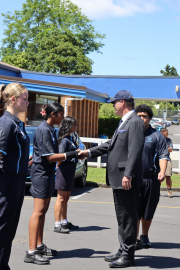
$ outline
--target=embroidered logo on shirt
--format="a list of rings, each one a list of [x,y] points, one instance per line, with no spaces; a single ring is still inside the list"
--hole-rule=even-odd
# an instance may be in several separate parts
[[[152,137],[147,137],[146,142],[152,143],[153,142]]]
[[[127,130],[119,130],[118,133],[122,133],[126,131]]]

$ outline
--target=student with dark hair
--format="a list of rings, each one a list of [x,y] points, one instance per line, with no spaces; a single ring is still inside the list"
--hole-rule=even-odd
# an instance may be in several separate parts
[[[33,142],[33,162],[31,170],[31,179],[32,183],[30,191],[34,200],[34,209],[31,217],[29,223],[29,249],[26,253],[25,257],[24,262],[39,264],[48,264],[50,259],[43,257],[43,255],[54,256],[57,252],[49,248],[43,244],[43,231],[45,219],[45,215],[48,209],[51,197],[55,189],[55,170],[56,162],[66,159],[66,154],[58,154],[58,144],[56,136],[56,131],[54,127],[55,124],[59,125],[64,117],[64,108],[60,104],[56,103],[53,103],[43,106],[41,113],[45,120],[38,126],[34,135]]]
[[[172,189],[171,191],[172,183],[171,177],[172,175],[172,162],[170,156],[171,151],[172,153],[173,144],[172,140],[169,138],[168,137],[168,130],[166,128],[162,128],[160,131],[164,136],[166,139],[167,146],[168,148],[168,152],[169,160],[168,158],[167,166],[165,174],[166,180],[166,184],[168,191],[168,196],[169,198],[173,198]]]
[[[10,256],[12,243],[16,233],[24,197],[25,179],[28,171],[29,151],[29,138],[25,130],[24,123],[18,118],[18,114],[26,111],[29,103],[28,100],[28,91],[21,83],[11,83],[6,86],[1,84],[0,89],[0,141],[0,269],[5,270],[10,270],[8,264]]]
[[[166,140],[162,134],[151,127],[150,122],[153,116],[152,109],[148,106],[144,104],[136,106],[135,111],[139,117],[143,120],[146,129],[144,147],[142,157],[143,178],[142,185],[140,188],[139,197],[137,208],[137,214],[138,218],[137,225],[137,238],[136,242],[135,249],[136,250],[143,248],[150,248],[151,244],[148,237],[149,230],[159,201],[160,193],[160,184],[165,178],[165,174],[167,163],[168,156],[168,152],[166,144]],[[142,223],[142,234],[139,241],[139,232],[140,220]]]
[[[63,233],[69,233],[70,229],[76,229],[80,228],[67,221],[67,205],[70,195],[71,191],[73,190],[74,184],[74,179],[77,159],[70,159],[72,160],[68,160],[58,163],[56,174],[56,178],[55,187],[57,190],[57,198],[56,203],[54,208],[55,222],[54,232]],[[59,153],[69,152],[74,151],[78,149],[78,147],[71,134],[76,131],[77,122],[73,117],[67,116],[62,120],[58,135]]]

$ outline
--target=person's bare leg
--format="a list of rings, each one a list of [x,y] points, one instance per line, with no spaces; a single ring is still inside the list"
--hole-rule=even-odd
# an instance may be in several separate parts
[[[66,198],[63,202],[61,210],[61,220],[63,220],[67,219],[67,203]]]
[[[43,235],[44,227],[45,219],[45,215],[49,207],[50,202],[51,198],[52,197],[48,198],[46,204],[45,209],[45,213],[41,219],[40,222],[38,232],[37,242],[37,246],[41,245],[43,242]]]
[[[152,221],[152,219],[147,221],[142,218],[141,217],[142,227],[142,235],[148,235],[149,229],[151,225]]]
[[[54,211],[55,221],[57,222],[61,220],[61,215],[62,207],[64,200],[65,196],[64,191],[62,191],[58,190],[57,193],[57,197],[56,202],[54,207]]]
[[[172,185],[172,181],[170,176],[166,176],[166,184],[168,189],[171,189]]]
[[[140,220],[137,220],[137,239],[139,239],[139,230],[140,224]]]
[[[37,247],[37,243],[38,233],[40,222],[43,217],[44,216],[47,204],[47,199],[43,200],[45,199],[34,198],[34,207],[33,212],[30,219],[29,224],[29,250],[35,250]]]

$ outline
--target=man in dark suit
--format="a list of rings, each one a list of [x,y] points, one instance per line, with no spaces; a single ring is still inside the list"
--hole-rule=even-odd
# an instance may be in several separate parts
[[[134,266],[134,248],[136,241],[137,220],[136,217],[136,207],[140,183],[142,179],[142,167],[141,163],[144,140],[145,127],[143,121],[138,117],[134,111],[134,100],[132,95],[129,91],[121,90],[115,96],[115,98],[109,101],[114,106],[116,115],[122,117],[118,127],[115,132],[111,140],[99,146],[91,148],[80,152],[81,157],[90,156],[95,157],[107,154],[107,170],[106,179],[107,185],[111,186],[113,190],[115,208],[118,224],[118,234],[120,245],[120,247],[117,254],[105,257],[106,261],[110,262],[109,266],[113,268]]]

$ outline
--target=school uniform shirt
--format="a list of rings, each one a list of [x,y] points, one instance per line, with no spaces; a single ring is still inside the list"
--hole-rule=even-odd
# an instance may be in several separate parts
[[[158,173],[160,170],[159,164],[159,160],[163,159],[167,159],[168,161],[168,149],[166,144],[166,140],[164,136],[158,131],[157,131],[149,125],[149,128],[146,130],[145,135],[145,140],[142,158],[143,172],[146,173]]]
[[[49,198],[52,194],[54,192],[55,178],[55,170],[56,162],[50,162],[46,159],[48,155],[54,155],[52,154],[58,153],[58,145],[55,128],[50,126],[46,121],[43,121],[38,127],[35,132],[33,139],[33,164],[31,170],[31,177],[32,185],[30,190],[33,197],[42,198],[42,199]]]
[[[68,135],[67,137],[66,135],[65,139],[64,137],[60,143],[59,148],[59,153],[63,153],[77,150],[78,148],[77,144],[76,143],[73,139],[73,137]],[[74,158],[72,159],[69,160],[69,159],[62,161],[65,162],[76,162],[77,164],[78,160]]]
[[[171,139],[170,138],[166,138],[167,147],[169,148],[173,148],[173,143]],[[170,152],[168,152],[168,156],[170,160]]]
[[[25,130],[25,126],[23,122],[17,117],[7,111],[5,111],[3,116],[0,119],[0,149],[1,155],[0,168],[3,172],[7,173],[16,174],[24,176],[26,176],[28,171],[29,151],[29,145],[30,141],[28,136]]]
[[[66,191],[72,191],[74,187],[74,181],[76,166],[76,164],[78,160],[73,158],[73,159],[66,160],[62,162],[59,166],[56,171],[56,178],[55,187],[57,190]],[[78,149],[78,147],[77,145],[71,136],[65,136],[67,137],[63,138],[59,146],[59,153],[69,152],[70,151],[74,151]]]

